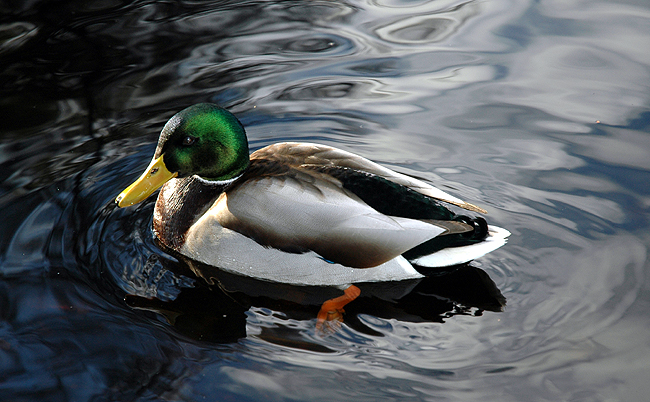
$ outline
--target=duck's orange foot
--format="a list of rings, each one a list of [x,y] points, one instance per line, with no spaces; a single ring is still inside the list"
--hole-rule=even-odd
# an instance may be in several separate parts
[[[353,285],[344,290],[344,295],[325,301],[321,307],[317,317],[316,329],[320,332],[333,332],[338,329],[343,321],[344,306],[357,298],[361,292],[359,288]]]

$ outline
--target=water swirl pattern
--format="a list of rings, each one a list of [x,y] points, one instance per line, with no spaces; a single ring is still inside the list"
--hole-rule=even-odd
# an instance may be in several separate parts
[[[0,167],[0,401],[197,400],[401,401],[405,400],[594,401],[643,400],[648,391],[647,375],[650,358],[648,228],[650,185],[650,54],[650,8],[644,2],[424,1],[391,0],[287,2],[116,1],[15,2],[1,6],[0,33]],[[513,232],[506,246],[468,264],[430,272],[421,280],[362,285],[362,296],[345,307],[344,322],[325,335],[314,328],[319,304],[341,292],[332,288],[273,284],[205,267],[205,279],[193,276],[193,267],[160,250],[150,230],[155,197],[127,210],[114,208],[114,197],[140,174],[152,156],[161,127],[175,112],[198,102],[218,103],[236,114],[247,128],[251,151],[283,140],[319,143],[354,152],[404,174],[411,175],[488,210],[487,221]]]

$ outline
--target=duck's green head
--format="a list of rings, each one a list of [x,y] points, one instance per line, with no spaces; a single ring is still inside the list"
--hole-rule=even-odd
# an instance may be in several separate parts
[[[230,180],[242,174],[249,164],[248,144],[244,128],[237,118],[226,110],[214,104],[202,103],[186,108],[172,117],[166,124],[161,132],[153,160],[142,175],[116,198],[119,207],[129,206],[142,201],[172,178],[197,175],[206,180],[218,182]]]

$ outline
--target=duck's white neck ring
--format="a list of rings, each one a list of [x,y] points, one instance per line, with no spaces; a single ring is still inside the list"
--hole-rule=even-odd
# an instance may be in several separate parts
[[[225,180],[207,180],[197,175],[193,175],[193,179],[194,178],[204,184],[210,186],[219,186],[221,187],[226,186],[232,183],[238,179],[243,175],[243,173],[233,178]]]

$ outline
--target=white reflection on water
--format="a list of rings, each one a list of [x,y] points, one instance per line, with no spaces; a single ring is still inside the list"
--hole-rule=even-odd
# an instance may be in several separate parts
[[[373,22],[375,35],[381,39],[392,43],[412,45],[424,43],[428,44],[445,40],[452,35],[471,18],[479,14],[479,2],[468,2],[460,3],[446,1],[448,2],[425,2],[413,7],[409,7],[384,9],[379,7],[373,10],[369,7],[370,15],[374,12],[382,17]],[[389,20],[385,23],[377,22],[384,19]]]
[[[650,77],[646,66],[650,63],[650,53],[640,50],[650,48],[650,14],[646,8],[609,2],[579,2],[545,1],[540,4],[539,12],[545,17],[552,18],[546,27],[534,24],[526,25],[530,41],[510,66],[511,72],[504,85],[499,85],[500,95],[496,99],[537,108],[555,116],[578,122],[592,123],[598,120],[614,125],[624,124],[631,114],[648,104],[648,84]],[[538,35],[545,30],[549,32],[545,35]]]
[[[621,128],[611,127],[606,129],[608,135],[573,135],[569,137],[564,137],[566,140],[579,145],[578,149],[580,153],[587,157],[593,158],[603,163],[618,166],[624,166],[636,169],[650,170],[650,137],[647,133]]]

